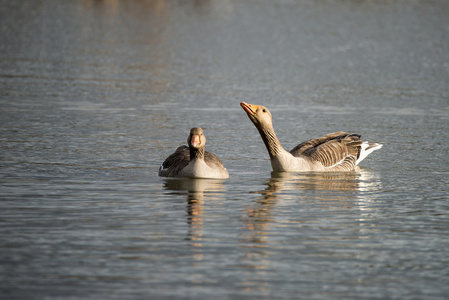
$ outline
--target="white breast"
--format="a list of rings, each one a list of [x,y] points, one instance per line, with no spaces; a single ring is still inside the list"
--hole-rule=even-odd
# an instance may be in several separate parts
[[[193,160],[181,171],[180,176],[184,177],[199,178],[229,178],[228,170],[224,169],[214,169],[210,167],[206,164],[204,160]]]

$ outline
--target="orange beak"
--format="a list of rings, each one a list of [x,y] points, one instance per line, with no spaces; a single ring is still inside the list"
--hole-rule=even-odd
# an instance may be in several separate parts
[[[191,140],[191,145],[194,147],[198,147],[200,143],[200,140],[199,135],[192,135]]]
[[[254,115],[258,107],[258,105],[249,104],[245,102],[241,102],[240,105],[247,113],[249,115]]]

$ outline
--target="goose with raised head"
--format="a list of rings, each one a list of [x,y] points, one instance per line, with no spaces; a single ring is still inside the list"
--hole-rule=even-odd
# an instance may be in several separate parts
[[[292,172],[313,171],[335,172],[348,171],[353,171],[359,169],[358,164],[372,152],[382,147],[382,144],[374,143],[362,142],[359,134],[352,134],[344,132],[337,132],[328,134],[322,137],[312,139],[302,143],[293,148],[290,152],[286,151],[282,146],[274,131],[272,123],[272,116],[270,112],[266,107],[259,105],[255,105],[242,102],[240,104],[247,114],[249,118],[258,130],[268,151],[273,171],[288,171]]]
[[[220,159],[215,155],[206,151],[205,150],[206,138],[201,127],[195,127],[190,130],[190,134],[187,140],[188,146],[184,145],[177,148],[175,152],[168,157],[161,165],[159,169],[159,176],[168,177],[210,178],[223,179],[229,178],[229,173]]]

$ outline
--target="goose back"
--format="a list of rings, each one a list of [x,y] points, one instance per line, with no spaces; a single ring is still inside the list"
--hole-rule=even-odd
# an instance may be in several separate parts
[[[297,146],[290,151],[291,154],[296,157],[306,157],[311,163],[320,164],[328,170],[337,171],[344,171],[353,170],[356,166],[357,160],[360,156],[362,142],[359,134],[351,134],[339,131],[341,132],[330,133],[322,137],[312,139],[302,143]]]

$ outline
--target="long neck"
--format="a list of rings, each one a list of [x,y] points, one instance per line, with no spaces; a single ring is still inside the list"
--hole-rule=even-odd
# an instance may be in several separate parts
[[[267,127],[269,126],[261,128],[257,127],[262,138],[264,142],[270,156],[270,158],[272,158],[278,154],[283,151],[285,151],[280,143],[280,142],[276,135],[272,126]]]
[[[199,159],[204,160],[204,147],[197,149],[193,147],[190,146],[190,160],[192,160]]]

